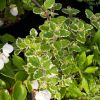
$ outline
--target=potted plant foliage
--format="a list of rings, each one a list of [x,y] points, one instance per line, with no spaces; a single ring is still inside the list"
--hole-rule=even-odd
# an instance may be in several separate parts
[[[27,100],[27,94],[31,92],[32,96],[31,99],[34,100],[100,100],[100,38],[100,13],[94,13],[89,9],[85,9],[85,14],[87,18],[91,22],[87,23],[81,19],[77,17],[77,14],[81,12],[79,10],[69,6],[63,9],[61,3],[56,3],[55,0],[45,0],[42,4],[34,0],[32,1],[29,0],[32,3],[37,4],[33,8],[33,12],[40,15],[42,17],[46,19],[43,24],[38,26],[39,31],[34,28],[30,29],[29,35],[24,38],[19,37],[16,39],[12,36],[8,34],[4,35],[0,37],[1,44],[0,45],[0,100]],[[58,11],[62,11],[62,15],[59,15]],[[24,2],[29,1],[27,0],[23,0]]]

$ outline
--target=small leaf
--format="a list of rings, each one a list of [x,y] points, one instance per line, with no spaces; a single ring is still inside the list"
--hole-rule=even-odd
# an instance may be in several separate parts
[[[86,61],[86,54],[87,53],[83,52],[79,55],[78,62],[78,63],[81,67]]]
[[[25,66],[25,61],[20,57],[16,55],[13,55],[13,56],[12,60],[14,65],[19,68],[23,66],[24,64]]]
[[[16,44],[18,48],[22,49],[26,48],[26,44],[25,44],[23,39],[19,38],[16,40]]]
[[[90,18],[94,15],[92,11],[88,9],[86,9],[85,12],[87,18],[92,19]]]
[[[95,66],[91,66],[87,68],[86,68],[84,72],[89,73],[96,73],[94,72],[98,70],[98,67]]]
[[[87,80],[83,77],[82,80],[82,86],[87,94],[89,93],[89,88]]]
[[[91,55],[87,56],[87,66],[91,64],[93,59],[94,55]]]
[[[71,32],[65,29],[61,29],[60,31],[60,35],[63,37],[68,37],[71,33]]]
[[[55,0],[46,0],[44,3],[44,7],[47,9],[49,9],[53,7],[55,3]]]
[[[67,9],[65,8],[62,9],[62,12],[66,14],[73,15],[77,15],[80,11],[78,9],[72,8],[68,6]]]
[[[41,14],[43,11],[42,12],[41,8],[35,7],[34,6],[33,11],[35,14]]]
[[[31,56],[27,58],[27,61],[31,63],[32,65],[36,67],[39,66],[40,63],[38,57],[34,56]]]
[[[38,34],[39,33],[35,30],[37,29],[32,28],[30,31],[30,35],[36,37]]]
[[[55,10],[60,10],[62,8],[62,4],[60,3],[55,3],[54,7],[52,8]]]

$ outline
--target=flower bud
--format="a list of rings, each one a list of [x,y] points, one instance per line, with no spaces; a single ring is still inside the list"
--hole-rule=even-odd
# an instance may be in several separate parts
[[[15,4],[11,4],[13,5],[10,5],[10,12],[13,16],[17,16],[18,14],[18,9],[16,5]]]

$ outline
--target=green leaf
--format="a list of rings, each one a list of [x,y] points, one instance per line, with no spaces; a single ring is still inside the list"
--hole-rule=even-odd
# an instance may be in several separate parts
[[[2,80],[0,78],[0,90],[2,88],[6,88],[6,83]]]
[[[0,0],[0,11],[3,11],[6,6],[6,0]]]
[[[44,33],[44,37],[51,38],[53,37],[53,32],[50,32],[48,31]]]
[[[35,7],[33,9],[33,13],[37,14],[41,14],[43,11],[42,12],[41,8]]]
[[[27,91],[25,87],[21,82],[22,81],[17,81],[14,86],[13,95],[13,99],[16,100],[25,100],[27,93]]]
[[[87,80],[83,77],[82,78],[82,86],[86,93],[88,94],[89,92],[89,88]]]
[[[13,56],[12,60],[14,65],[19,68],[23,66],[24,64],[25,66],[25,61],[20,57],[16,55],[13,55]]]
[[[88,9],[86,9],[85,12],[87,18],[92,19],[90,18],[94,15],[92,11]]]
[[[0,36],[0,40],[3,42],[14,42],[15,41],[15,37],[9,34],[5,34],[2,36]]]
[[[97,72],[98,68],[99,67],[93,66],[89,66],[91,67],[87,67],[84,72],[87,73],[95,73],[96,70]]]
[[[26,44],[25,44],[23,39],[19,38],[16,40],[16,44],[18,48],[22,49],[26,48]]]
[[[36,29],[32,28],[30,31],[30,35],[34,37],[36,37],[38,35],[38,31],[37,33]]]
[[[44,7],[47,9],[49,9],[53,7],[55,3],[55,0],[46,0],[44,3]]]
[[[94,38],[94,42],[97,43],[97,44],[100,49],[100,30],[98,30],[95,34]]]
[[[60,91],[61,97],[62,98],[65,96],[66,92],[66,87],[62,87]]]
[[[39,66],[40,63],[38,57],[34,56],[30,56],[32,57],[28,57],[27,60],[27,61],[33,65],[35,67]]]
[[[60,35],[63,37],[68,37],[71,33],[71,32],[65,29],[61,29],[60,31]]]
[[[15,78],[15,79],[19,81],[23,81],[27,79],[28,75],[27,72],[23,71],[20,71],[16,73]]]
[[[86,61],[86,54],[87,53],[83,52],[79,55],[78,59],[78,63],[81,67]]]
[[[0,100],[10,100],[10,95],[8,91],[9,90],[4,89],[0,91]]]
[[[46,73],[44,72],[43,71],[38,69],[38,71],[37,69],[34,73],[34,78],[36,79],[38,79],[44,76],[42,75]]]
[[[62,9],[62,12],[66,14],[73,15],[77,15],[80,11],[78,9],[72,8],[68,6],[67,9],[65,8]]]
[[[94,55],[88,55],[87,58],[86,62],[87,60],[87,66],[91,64],[93,60]]]
[[[52,8],[55,10],[60,10],[62,8],[62,4],[60,3],[55,3],[54,7]]]

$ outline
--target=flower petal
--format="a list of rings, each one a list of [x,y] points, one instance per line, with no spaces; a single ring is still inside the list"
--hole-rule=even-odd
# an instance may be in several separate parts
[[[18,9],[16,5],[12,4],[11,6],[10,4],[10,12],[13,16],[17,16],[18,14]]]
[[[38,89],[39,85],[37,80],[33,80],[35,81],[32,81],[32,89]]]
[[[4,63],[8,63],[9,61],[8,57],[7,57],[3,54],[2,53],[2,58],[4,62]]]
[[[0,59],[0,70],[2,70],[4,66],[4,63],[3,59]]]
[[[36,92],[35,99],[38,100],[50,100],[51,98],[51,94],[48,90],[44,90],[42,91]]]
[[[7,43],[3,46],[3,48],[2,49],[4,54],[8,53],[8,54],[12,52],[14,50],[13,46]],[[6,55],[5,54],[5,56],[6,56]]]

